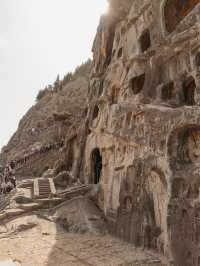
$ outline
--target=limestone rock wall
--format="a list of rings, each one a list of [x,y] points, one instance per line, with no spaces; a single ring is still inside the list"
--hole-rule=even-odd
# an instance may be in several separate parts
[[[164,253],[175,266],[200,266],[200,73],[200,0],[109,0],[110,4],[109,12],[101,18],[93,46],[93,64],[88,87],[88,76],[68,85],[60,95],[55,95],[49,99],[45,98],[30,110],[21,122],[18,130],[9,143],[1,157],[2,161],[19,159],[19,164],[25,160],[25,164],[19,167],[20,174],[29,173],[42,162],[43,166],[51,164],[60,157],[60,150],[68,168],[76,178],[80,178],[86,183],[99,184],[98,205],[104,212],[109,222],[111,232],[117,236],[138,246],[156,249],[159,253]],[[53,111],[69,111],[71,115],[64,125],[60,126],[61,116],[57,115],[53,125],[48,116]],[[63,144],[56,150],[48,148],[58,142]],[[32,149],[40,154],[36,159],[35,154],[29,153]],[[55,141],[55,132],[59,133]]]
[[[120,1],[112,0],[110,4],[110,10],[108,14],[102,17],[94,43],[93,50],[94,58],[88,97],[88,111],[87,115],[89,130],[85,148],[84,169],[85,183],[100,183],[99,205],[104,211],[109,221],[114,234],[139,246],[152,247],[165,254],[172,260],[176,266],[200,266],[200,260],[200,152],[200,6],[199,1],[144,0]]]

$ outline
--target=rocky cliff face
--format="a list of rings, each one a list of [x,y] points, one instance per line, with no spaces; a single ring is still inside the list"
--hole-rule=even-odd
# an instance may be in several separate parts
[[[176,0],[110,0],[109,14],[102,16],[93,47],[94,60],[90,77],[87,99],[86,117],[81,116],[76,124],[63,130],[65,136],[63,154],[69,168],[75,177],[80,177],[84,183],[98,184],[98,205],[104,212],[109,222],[112,233],[137,246],[156,249],[159,253],[164,253],[175,266],[200,266],[200,260],[200,156],[200,36],[200,5],[199,0],[190,0],[186,1]],[[12,149],[12,154],[19,142],[15,136],[10,143],[15,143]],[[62,144],[62,133],[56,140],[57,147]],[[53,116],[58,124],[63,116],[58,114]],[[60,102],[56,106],[62,108],[67,105]],[[11,153],[9,144],[7,154]],[[38,128],[35,124],[29,128]],[[25,121],[36,121],[29,118]],[[53,102],[58,98],[54,95]],[[44,108],[50,108],[49,104]],[[75,110],[81,110],[77,107],[71,113]]]
[[[199,118],[200,112],[200,21],[199,17],[200,7],[199,0],[177,1],[165,0],[116,1],[112,0],[110,4],[109,14],[102,17],[93,47],[94,59],[88,98],[89,107],[88,116],[90,133],[86,141],[84,170],[85,182],[100,184],[99,205],[104,211],[110,222],[113,232],[120,237],[136,245],[154,248],[168,256],[177,266],[200,265],[200,196],[199,192],[200,184],[199,170],[200,156],[200,122]]]
[[[52,168],[57,160],[61,158],[63,154],[62,151],[65,145],[65,138],[70,134],[78,129],[85,116],[86,100],[88,89],[89,74],[91,67],[91,62],[90,61],[77,68],[76,72],[72,75],[70,72],[62,81],[57,80],[53,86],[50,86],[39,92],[36,103],[25,115],[19,123],[18,129],[9,142],[7,146],[4,147],[0,158],[2,162],[14,160],[17,164],[17,175],[20,177],[39,176],[43,173],[45,169]]]

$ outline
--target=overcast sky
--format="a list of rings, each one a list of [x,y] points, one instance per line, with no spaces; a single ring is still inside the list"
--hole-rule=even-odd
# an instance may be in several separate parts
[[[106,11],[107,5],[107,0],[0,0],[0,148],[7,143],[10,137],[16,130],[19,120],[34,103],[38,91],[54,81],[58,73],[62,76],[69,71],[73,70],[79,64],[91,57],[91,49],[93,41],[99,21],[100,15]]]

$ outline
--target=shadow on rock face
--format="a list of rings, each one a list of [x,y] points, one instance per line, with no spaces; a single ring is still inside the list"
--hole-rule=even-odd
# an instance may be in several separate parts
[[[64,203],[57,208],[55,208],[53,215],[53,220],[62,228],[71,233],[84,233],[103,234],[107,232],[107,229],[103,213],[94,204],[92,201],[85,197],[78,197],[76,198]]]
[[[57,223],[57,229],[56,242],[51,251],[48,258],[47,266],[56,266],[59,260],[59,265],[72,265],[64,260],[71,258],[72,262],[76,258],[76,264],[78,260],[82,266],[86,264],[82,264],[81,259],[77,257],[73,252],[74,248],[70,245],[77,245],[78,250],[78,244],[74,238],[75,237],[74,233],[78,234],[77,235],[77,239],[81,237],[80,234],[101,236],[107,233],[107,226],[103,214],[93,202],[89,199],[85,197],[79,197],[64,203],[57,207],[53,209],[52,217],[53,221]],[[66,254],[62,257],[58,257],[59,249],[61,254]]]

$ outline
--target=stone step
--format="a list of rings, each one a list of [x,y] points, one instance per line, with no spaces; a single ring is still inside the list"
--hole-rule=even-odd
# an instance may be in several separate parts
[[[48,178],[46,182],[45,180],[45,183],[43,183],[37,182],[41,185],[49,185],[48,180]]]
[[[51,194],[51,191],[40,191],[39,195],[40,193],[40,195],[45,194]]]
[[[51,194],[51,191],[40,191],[40,195],[44,195],[44,194],[48,195]]]
[[[34,180],[34,198],[38,199],[43,198],[48,198],[50,194],[51,195],[55,195],[56,193],[56,191],[54,183],[52,178],[47,178],[43,179],[39,178]]]
[[[50,197],[48,196],[52,193],[40,193],[40,196],[45,196]]]
[[[40,186],[49,186],[49,183],[39,183]]]
[[[46,189],[51,190],[50,187],[51,186],[47,187],[48,186],[44,187],[43,187],[39,185],[39,188],[42,189]]]

